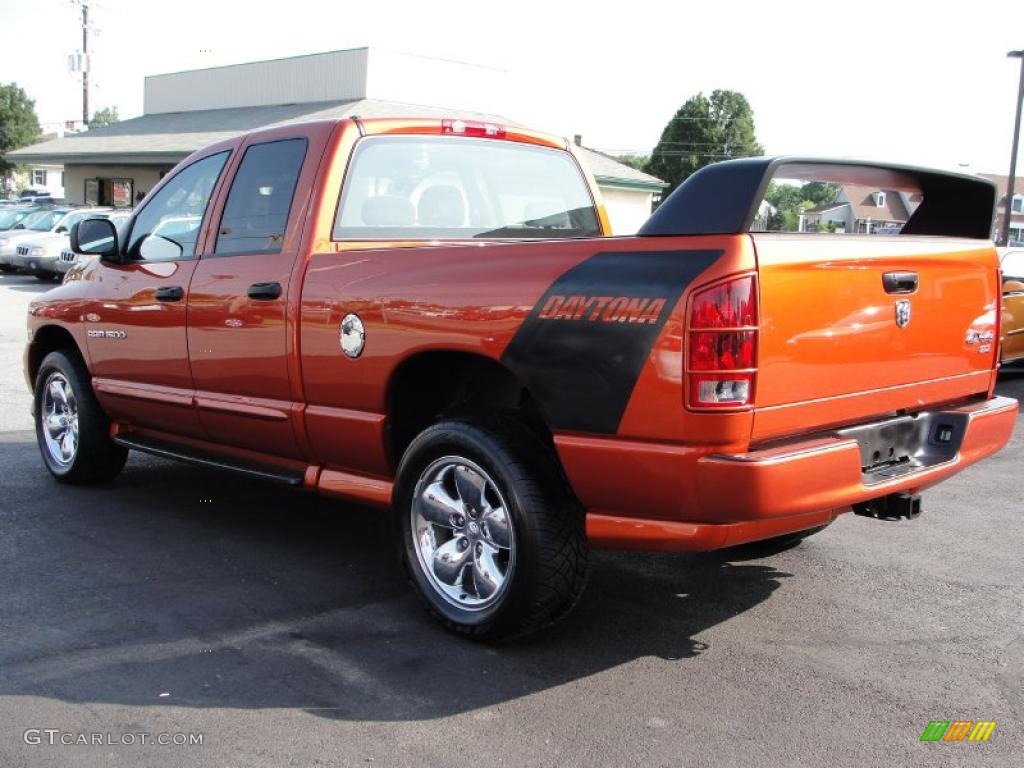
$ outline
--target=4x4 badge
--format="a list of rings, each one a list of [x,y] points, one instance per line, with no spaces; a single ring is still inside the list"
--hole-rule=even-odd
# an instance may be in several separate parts
[[[911,305],[910,300],[903,299],[905,300],[898,300],[895,304],[895,316],[897,327],[904,328],[909,324],[911,317]]]

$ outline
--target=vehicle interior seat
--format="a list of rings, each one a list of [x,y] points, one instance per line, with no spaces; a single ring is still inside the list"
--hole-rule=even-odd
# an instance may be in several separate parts
[[[412,226],[415,222],[415,210],[411,201],[403,196],[386,194],[368,198],[361,207],[361,216],[363,224],[369,226]]]
[[[418,216],[418,222],[421,226],[438,227],[465,227],[467,208],[461,192],[455,185],[437,185],[428,188],[420,196],[417,212]]]

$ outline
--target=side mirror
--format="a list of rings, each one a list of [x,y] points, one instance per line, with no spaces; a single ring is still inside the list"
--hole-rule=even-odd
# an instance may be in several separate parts
[[[62,225],[56,228],[55,233],[59,234],[68,232],[68,228]]]
[[[71,249],[78,253],[90,255],[98,255],[101,260],[120,262],[120,251],[115,227],[109,219],[101,218],[88,218],[73,225],[70,235],[70,241]]]

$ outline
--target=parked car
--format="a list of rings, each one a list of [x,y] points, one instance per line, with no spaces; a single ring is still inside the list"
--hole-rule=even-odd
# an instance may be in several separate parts
[[[7,270],[21,268],[33,274],[41,271],[40,265],[58,257],[63,244],[67,242],[67,234],[73,224],[93,213],[97,213],[109,210],[104,208],[59,207],[39,210],[26,217],[7,232],[0,234],[0,268],[7,266]],[[43,241],[39,245],[31,241]]]
[[[71,250],[70,243],[65,241],[65,247],[61,250],[58,259],[52,264],[56,275],[63,276],[80,260],[87,260],[94,257],[77,253]],[[131,211],[119,210],[108,213],[105,217],[113,222],[119,237],[123,237],[125,228],[132,216]]]
[[[61,205],[65,204],[65,198],[55,198],[50,192],[44,191],[37,191],[25,190],[19,196],[18,201],[24,203],[48,203],[52,205]]]
[[[1002,312],[1001,337],[1002,360],[1005,364],[1024,360],[1024,250],[1001,249],[1002,287]]]
[[[920,492],[1002,448],[1017,422],[1017,401],[990,395],[996,367],[997,256],[989,238],[996,187],[973,176],[835,161],[752,158],[713,165],[694,173],[664,201],[636,236],[611,238],[595,181],[583,169],[572,142],[514,127],[458,120],[359,120],[355,118],[279,126],[219,142],[188,157],[149,193],[122,239],[109,219],[85,219],[72,229],[72,249],[97,257],[30,304],[25,376],[34,394],[36,436],[46,470],[63,483],[98,483],[115,478],[132,449],[197,463],[391,510],[396,544],[414,587],[435,617],[452,630],[493,640],[521,635],[559,620],[581,596],[590,546],[702,551],[781,536],[806,537],[848,510],[879,519],[914,518],[921,512]],[[775,177],[918,186],[924,197],[899,235],[891,237],[748,232],[764,190]]]

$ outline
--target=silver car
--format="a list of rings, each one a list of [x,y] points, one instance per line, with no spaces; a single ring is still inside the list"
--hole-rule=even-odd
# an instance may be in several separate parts
[[[89,259],[93,257],[76,253],[72,251],[68,243],[61,251],[58,258],[53,265],[53,270],[60,275],[64,275],[79,261]],[[113,222],[118,234],[119,239],[123,237],[126,228],[132,217],[132,211],[115,211],[107,214],[101,214]]]
[[[69,243],[69,231],[75,223],[91,216],[103,215],[111,210],[108,208],[75,208],[41,212],[47,214],[35,220],[30,216],[22,222],[26,227],[25,232],[13,231],[7,235],[9,239],[16,235],[15,253],[10,259],[10,263],[14,268],[23,270],[41,279],[49,279],[57,273],[53,266],[59,258],[61,252]]]

